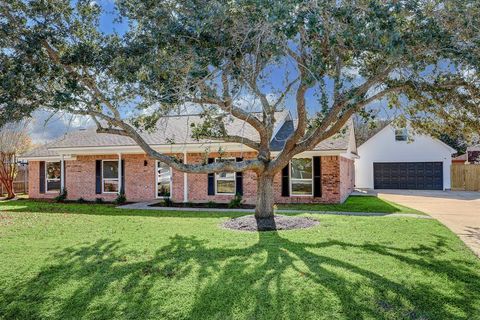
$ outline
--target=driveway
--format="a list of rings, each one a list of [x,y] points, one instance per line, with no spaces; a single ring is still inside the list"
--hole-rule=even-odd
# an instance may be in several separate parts
[[[424,212],[443,223],[454,232],[480,257],[480,192],[444,191],[429,191],[407,190],[376,190],[378,197],[404,205]]]

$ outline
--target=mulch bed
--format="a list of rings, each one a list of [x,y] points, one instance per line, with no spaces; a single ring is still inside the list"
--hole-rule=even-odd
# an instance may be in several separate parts
[[[254,215],[249,215],[231,219],[227,221],[222,224],[223,227],[229,229],[245,231],[268,231],[285,230],[312,228],[320,223],[317,220],[305,217],[294,217],[278,215],[275,215],[273,219],[256,219]]]
[[[155,207],[166,207],[189,208],[197,208],[220,209],[254,209],[255,205],[242,204],[242,205],[233,208],[229,207],[227,203],[181,203],[173,202],[167,205],[163,202],[159,202],[154,204],[152,204],[148,206]]]

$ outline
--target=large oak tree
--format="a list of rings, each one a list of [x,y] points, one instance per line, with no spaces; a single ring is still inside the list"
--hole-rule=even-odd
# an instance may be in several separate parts
[[[355,112],[368,117],[368,108],[378,105],[400,108],[418,130],[456,130],[473,131],[479,128],[478,86],[480,6],[476,0],[423,1],[419,0],[367,0],[349,1],[327,0],[234,0],[230,1],[186,0],[155,1],[135,0],[116,1],[118,19],[126,26],[126,31],[119,34],[102,32],[99,25],[102,8],[93,1],[77,0],[74,5],[68,0],[9,0],[0,3],[0,116],[3,121],[27,117],[40,108],[92,117],[99,132],[129,136],[149,155],[180,171],[202,173],[254,170],[258,176],[257,218],[273,216],[273,178],[295,155],[310,149],[322,141],[338,133]],[[259,152],[256,159],[237,162],[220,162],[209,164],[184,164],[169,156],[156,151],[143,140],[139,132],[153,128],[160,116],[181,110],[187,106],[203,110],[204,122],[194,128],[195,136],[243,144]],[[281,152],[273,156],[269,145],[275,125],[275,111],[285,104],[296,112],[298,123]],[[242,136],[229,135],[225,129],[226,118],[234,116],[258,130],[259,139],[254,141]],[[258,103],[258,111],[247,108],[238,100],[245,96],[254,97]]]

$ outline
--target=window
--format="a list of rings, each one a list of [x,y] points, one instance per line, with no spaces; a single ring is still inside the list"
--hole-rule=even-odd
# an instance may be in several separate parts
[[[46,176],[46,191],[49,192],[59,192],[61,187],[61,163],[59,162],[46,162],[46,168],[45,172]]]
[[[398,141],[407,141],[408,137],[407,130],[406,128],[401,128],[403,129],[396,129],[395,132],[395,140]]]
[[[234,172],[222,172],[220,173],[216,173],[215,175],[216,179],[215,191],[216,189],[216,194],[225,194],[234,195],[236,191],[236,173]],[[230,161],[235,162],[235,159],[230,158],[226,159],[221,159],[217,158],[215,162],[225,162]]]
[[[163,162],[157,161],[157,197],[160,198],[166,198],[171,196],[171,179],[172,175],[171,172],[171,168]]]
[[[313,195],[313,173],[312,158],[297,158],[291,160],[291,170],[290,175],[291,191],[291,195]]]
[[[119,193],[118,168],[118,161],[114,160],[105,160],[101,163],[103,164],[102,173],[102,179],[103,193]]]

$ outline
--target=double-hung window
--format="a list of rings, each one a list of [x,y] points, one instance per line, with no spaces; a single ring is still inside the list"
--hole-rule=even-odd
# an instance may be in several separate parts
[[[291,195],[309,196],[313,194],[313,173],[312,158],[295,158],[291,160],[290,167],[290,181]]]
[[[118,167],[118,161],[114,160],[103,160],[102,163],[102,193],[119,193]]]
[[[215,186],[216,194],[234,195],[236,191],[236,172],[222,172],[215,174]],[[219,162],[229,162],[227,161],[235,162],[235,158],[230,158],[222,159],[218,158],[214,161]]]
[[[59,162],[46,162],[45,178],[46,186],[46,191],[49,192],[59,192],[61,187],[61,163]]]

